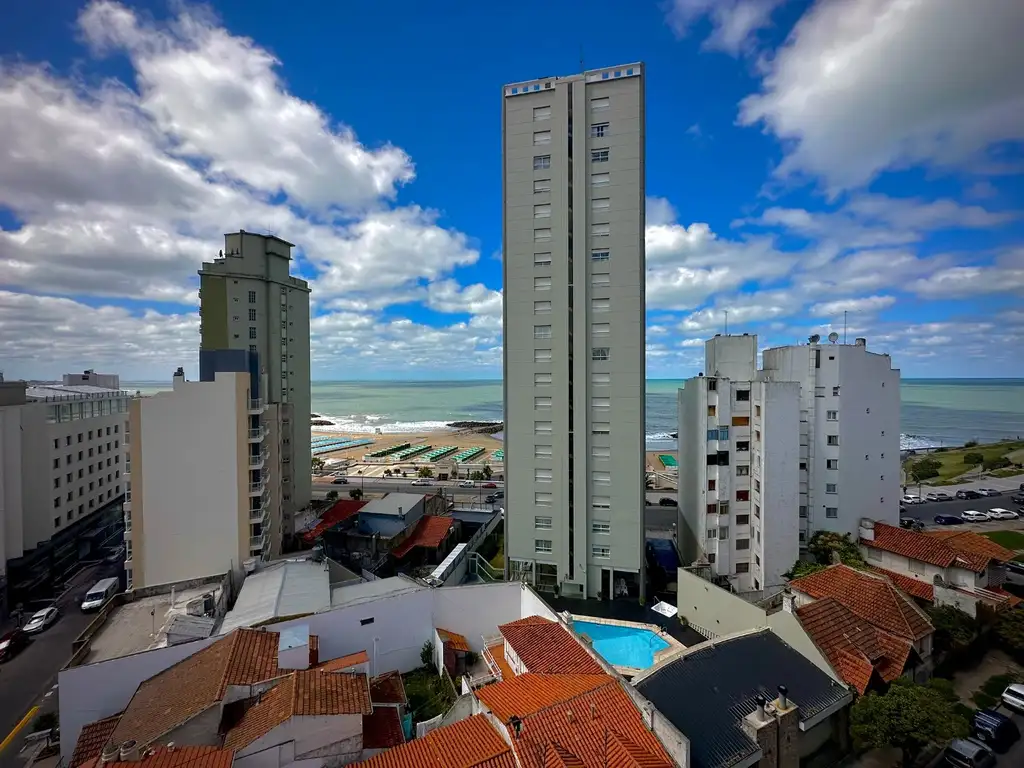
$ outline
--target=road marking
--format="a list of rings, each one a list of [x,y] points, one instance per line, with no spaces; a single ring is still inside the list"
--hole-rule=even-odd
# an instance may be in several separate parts
[[[2,752],[14,739],[19,732],[28,724],[38,711],[41,708],[37,705],[31,708],[0,744],[0,752]]]

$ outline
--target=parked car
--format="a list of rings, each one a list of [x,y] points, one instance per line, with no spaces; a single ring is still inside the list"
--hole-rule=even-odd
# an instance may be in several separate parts
[[[30,643],[31,639],[27,633],[21,629],[13,629],[0,638],[0,662],[4,662],[9,660],[26,647]]]
[[[1016,712],[1024,713],[1024,684],[1015,683],[1008,686],[1001,695],[1002,704],[1006,707]]]
[[[433,482],[429,479],[425,478],[419,478],[412,481],[411,484],[413,486],[432,486]]]
[[[471,488],[475,487],[475,482],[471,480],[462,480],[458,485],[462,488]]]
[[[505,495],[503,490],[497,490],[493,495],[495,498],[499,500],[504,499]]]
[[[930,492],[925,497],[926,500],[932,502],[937,502],[952,501],[953,496],[944,492]]]
[[[55,606],[50,606],[42,610],[36,612],[29,620],[23,628],[25,632],[32,634],[41,632],[48,628],[57,621],[60,615],[59,609]]]
[[[1008,561],[1005,565],[1006,583],[1018,587],[1024,587],[1024,564],[1014,561]]]
[[[1024,493],[1018,493],[1014,495],[1010,499],[1012,503],[1024,505]]]
[[[966,489],[962,489],[957,491],[955,495],[957,499],[968,500],[978,499],[982,497],[981,494],[974,490]]]
[[[1020,730],[1014,721],[1005,715],[990,709],[977,711],[972,722],[972,733],[975,739],[984,743],[994,751],[1000,753],[1007,751],[1014,743],[1020,739]]]
[[[492,494],[485,497],[485,503],[491,504],[495,503],[499,500],[497,496]]]
[[[915,505],[924,503],[924,500],[920,496],[913,494],[906,494],[900,499],[901,503],[909,505]]]
[[[347,477],[342,477],[338,476],[340,477],[336,477],[332,480],[332,484],[338,484],[340,485],[349,484],[349,481]]]
[[[678,505],[677,500],[670,497],[663,497],[659,499],[658,505],[664,507],[677,507]]]
[[[125,548],[122,544],[111,550],[104,559],[107,564],[119,564],[124,562],[125,558]]]
[[[497,488],[497,487],[496,483],[492,482],[486,482],[481,485],[482,488],[491,489]]]
[[[933,520],[936,525],[962,525],[965,521],[959,517],[951,515],[936,515]]]
[[[115,577],[108,577],[97,582],[85,595],[81,604],[81,610],[84,612],[97,611],[119,591],[119,579]]]
[[[964,510],[961,514],[961,518],[966,522],[984,522],[989,520],[990,518],[987,512],[983,512],[974,510]]]
[[[1020,517],[1018,513],[1008,509],[996,507],[988,510],[989,519],[996,520],[1014,520]]]
[[[993,768],[997,765],[995,755],[982,743],[973,739],[954,739],[946,748],[944,754],[945,764],[954,768]]]
[[[997,489],[987,488],[981,488],[977,491],[984,496],[989,496],[989,497],[1002,495],[1002,491]]]
[[[924,526],[920,520],[913,518],[901,516],[899,522],[901,528],[918,531],[922,530]]]

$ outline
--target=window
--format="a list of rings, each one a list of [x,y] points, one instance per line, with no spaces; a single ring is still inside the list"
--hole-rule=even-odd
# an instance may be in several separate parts
[[[534,301],[534,315],[549,314],[552,310],[552,301]],[[536,328],[548,328],[548,336],[545,338],[550,338],[550,330],[551,326],[535,326],[535,338],[541,338],[536,336]]]
[[[593,298],[591,301],[591,309],[593,313],[601,313],[610,311],[610,299],[602,298]]]
[[[707,491],[715,491],[717,483],[715,479],[709,479],[707,483]]]
[[[736,465],[736,476],[749,476],[749,465]]]
[[[540,291],[541,290],[550,290],[552,285],[552,277],[534,277],[534,290]]]
[[[829,470],[838,470],[838,459],[827,459],[826,464],[826,468]]]
[[[591,333],[594,335],[606,335],[610,334],[610,323],[591,323]]]
[[[534,373],[534,385],[548,385],[552,384],[552,373]]]
[[[603,149],[601,150],[595,150],[591,151],[591,160],[595,163],[603,163],[609,161],[609,149]]]
[[[255,322],[257,318],[257,312],[255,308],[250,308],[248,312],[249,322]]]
[[[551,254],[550,252],[543,253],[534,253],[534,266],[550,266],[552,262]]]
[[[729,440],[729,426],[720,426],[718,431],[720,440]]]
[[[750,546],[750,539],[736,539],[736,550],[738,551],[749,550]]]
[[[59,458],[53,458],[52,463],[53,469],[58,469],[60,466],[60,462]]]
[[[736,446],[736,452],[749,452],[749,441],[739,441],[735,444]]]
[[[760,506],[756,504],[754,506],[754,514],[755,518],[760,518]]]
[[[610,446],[592,446],[591,451],[592,458],[603,459],[609,459],[611,450]]]
[[[544,492],[535,492],[535,506],[548,507],[552,506],[552,494]]]
[[[605,410],[610,409],[610,398],[602,397],[591,397],[591,407],[595,409],[601,409]]]
[[[706,514],[712,515],[713,514],[718,514],[718,507],[717,503],[711,503],[706,505]]]
[[[552,339],[552,325],[536,325],[534,328],[534,339]]]
[[[548,421],[535,421],[535,435],[550,435],[552,432],[552,422]]]
[[[829,421],[838,421],[838,411],[834,410],[830,410],[826,412],[826,419]]]
[[[539,204],[534,206],[534,219],[545,219],[551,217],[551,204]]]
[[[592,524],[592,533],[596,535],[610,535],[610,530],[611,526],[609,522],[602,522],[594,521]]]
[[[738,575],[745,574],[749,573],[749,563],[743,562],[745,563],[736,563],[735,568],[735,573]]]
[[[551,168],[551,155],[543,155],[541,156],[534,156],[533,161],[533,170],[546,170]]]
[[[551,540],[535,540],[535,552],[539,554],[550,554],[553,550],[553,545]]]
[[[718,530],[718,540],[727,540],[729,537],[729,526],[720,526]]]
[[[53,440],[53,446],[55,450],[59,449],[59,438]]]
[[[754,489],[757,493],[761,491],[761,481],[755,478],[754,483]]]
[[[534,351],[534,363],[548,363],[552,361],[552,349],[538,349]]]
[[[257,300],[257,296],[256,291],[249,290],[248,293],[248,303],[255,304]]]
[[[606,545],[592,545],[592,556],[596,559],[605,559],[610,558],[610,547]]]
[[[598,288],[611,287],[610,273],[593,273],[591,276],[591,284],[593,288]]]
[[[715,417],[717,412],[716,405],[709,405],[707,408],[707,413],[708,417]]]
[[[535,516],[535,528],[545,530],[549,530],[553,528],[553,518],[550,516]]]
[[[840,394],[840,386],[836,386],[832,388],[832,395],[835,396],[839,396]]]
[[[591,375],[591,384],[597,386],[603,386],[610,385],[610,373],[593,372]]]
[[[750,399],[750,390],[737,390],[735,394],[735,398],[737,402],[748,402]]]
[[[533,107],[533,121],[538,121],[549,120],[551,117],[552,110],[551,106]]]
[[[736,490],[736,502],[749,502],[749,490]]]
[[[552,470],[545,468],[535,468],[534,473],[534,478],[535,482],[539,482],[550,483],[552,480]]]
[[[749,426],[749,417],[745,416],[733,416],[731,422],[733,427],[742,427]]]
[[[593,250],[591,254],[591,261],[596,262],[608,261],[610,257],[610,252],[606,249],[600,249],[596,250]]]
[[[706,555],[709,564],[714,564],[716,561],[716,553],[712,552]]]
[[[610,423],[597,422],[593,422],[592,427],[592,435],[610,435]]]
[[[552,409],[552,397],[534,397],[534,409]]]
[[[610,233],[610,224],[591,224],[591,237],[607,237]]]
[[[597,123],[590,126],[590,138],[602,138],[606,136],[609,128],[609,123]]]
[[[759,418],[761,415],[761,406],[759,405],[755,405],[755,417]]]
[[[256,327],[249,327],[249,338],[254,341],[257,337],[257,331]]]
[[[551,144],[551,131],[537,131],[539,132],[534,132],[533,139],[534,146],[542,146]]]
[[[827,445],[832,446],[839,446],[839,435],[827,435]]]
[[[743,514],[735,516],[736,526],[749,525],[750,518],[749,514]]]
[[[597,211],[610,210],[610,198],[592,198],[592,210]]]
[[[554,453],[551,445],[537,444],[539,445],[535,445],[535,459],[550,459]]]
[[[536,228],[534,231],[534,242],[550,242],[552,238],[551,228]]]
[[[608,361],[610,358],[610,351],[608,347],[594,347],[592,350],[592,361]]]
[[[837,484],[833,483],[826,483],[826,493],[831,494],[837,494]]]
[[[62,502],[60,497],[55,497],[53,506],[56,508],[60,508]]]
[[[838,518],[838,508],[834,507],[826,507],[826,518],[833,519]]]
[[[802,519],[806,519],[808,514],[806,505],[799,505],[799,517]]]
[[[720,501],[718,504],[718,513],[722,515],[729,515],[729,501]]]
[[[592,507],[595,509],[610,509],[610,498],[602,496],[592,496]]]
[[[707,439],[710,441],[718,440],[718,428],[712,429],[707,429]]]
[[[610,109],[610,101],[609,97],[591,98],[591,110],[595,112],[604,111]]]
[[[549,179],[534,180],[534,193],[543,193],[551,191],[551,180]]]
[[[593,173],[591,176],[591,180],[592,186],[597,187],[606,186],[610,184],[610,173]]]
[[[255,353],[258,351],[257,346],[258,345],[249,345],[249,352],[251,353]]]
[[[717,528],[708,528],[707,531],[707,540],[716,540],[718,533]]]

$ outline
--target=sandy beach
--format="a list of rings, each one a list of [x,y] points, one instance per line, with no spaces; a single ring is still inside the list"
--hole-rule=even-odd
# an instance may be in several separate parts
[[[454,446],[460,450],[476,447],[484,448],[484,452],[473,460],[472,464],[487,462],[496,471],[500,472],[502,463],[491,459],[492,454],[503,447],[502,442],[492,436],[467,430],[443,430],[412,433],[375,434],[334,432],[318,432],[314,426],[311,438],[327,438],[364,440],[374,440],[372,445],[365,444],[350,448],[319,454],[318,457],[328,462],[339,459],[351,462],[350,471],[363,467],[367,476],[380,476],[385,469],[398,470],[404,469],[414,470],[416,465],[411,461],[400,464],[363,464],[362,457],[370,452],[407,443],[411,446],[428,445],[434,448]],[[444,466],[446,460],[442,459],[439,465]]]

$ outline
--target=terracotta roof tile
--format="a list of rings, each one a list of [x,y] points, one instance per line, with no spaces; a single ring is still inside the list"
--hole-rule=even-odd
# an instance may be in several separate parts
[[[573,755],[559,745],[551,743],[548,747],[544,757],[544,768],[587,768],[584,764],[577,756]]]
[[[907,640],[878,629],[869,620],[859,617],[836,599],[824,598],[798,608],[795,613],[805,630],[839,675],[860,694],[864,694],[875,673],[885,682],[890,682],[902,674],[911,650],[911,643]]]
[[[885,569],[869,566],[869,570],[886,577],[897,587],[913,597],[930,602],[934,602],[934,585],[917,580],[909,576]]]
[[[861,543],[868,547],[890,552],[944,568],[954,564],[978,572],[983,571],[991,558],[985,555],[967,552],[960,552],[942,540],[924,533],[905,529],[878,522],[874,522],[874,540],[861,539]]]
[[[559,624],[537,616],[532,616],[497,627],[528,671],[541,674],[605,674],[603,669],[576,640]]]
[[[363,749],[387,749],[399,746],[405,743],[404,733],[399,708],[392,706],[374,706],[372,714],[363,716],[362,724],[363,744]]]
[[[511,668],[504,655],[505,642],[503,641],[487,646],[487,649],[497,667],[502,680],[509,680],[515,677],[515,673]]]
[[[436,630],[442,642],[446,645],[457,651],[469,652],[471,650],[467,638],[460,634],[443,629],[437,628]]]
[[[831,598],[839,602],[855,615],[879,628],[910,640],[917,640],[933,631],[933,627],[923,612],[905,595],[883,576],[852,568],[845,565],[835,565],[790,582],[791,588],[804,593],[815,599]]]
[[[80,732],[71,758],[69,762],[69,768],[74,768],[100,755],[104,746],[115,728],[121,715],[120,714],[89,723],[83,726]]]
[[[316,668],[324,672],[334,672],[348,669],[357,665],[365,663],[369,663],[369,657],[366,651],[364,650],[324,662]]]
[[[315,669],[292,673],[263,695],[259,702],[248,710],[240,721],[225,737],[224,748],[237,751],[252,743],[295,716],[369,715],[372,711],[368,683],[365,674],[327,673]]]
[[[476,715],[453,724],[432,731],[425,736],[375,756],[357,765],[363,768],[516,768],[509,746],[490,724],[485,715]]]
[[[102,768],[231,768],[235,754],[230,750],[209,746],[161,747],[148,750],[139,761],[127,762],[116,761],[105,764]],[[94,768],[100,764],[98,757],[85,765]]]
[[[308,542],[311,542],[336,525],[356,516],[361,508],[366,505],[368,501],[348,499],[339,499],[333,506],[322,515],[319,521],[314,527],[302,534],[303,538]]]
[[[436,548],[440,546],[454,525],[454,519],[446,516],[425,515],[420,518],[411,534],[391,552],[395,558],[402,558],[415,547]]]
[[[476,697],[504,723],[514,716],[524,718],[554,704],[561,702],[604,685],[615,684],[615,680],[606,674],[580,675],[537,674],[528,673],[505,681],[485,686],[475,691]]]
[[[375,704],[406,705],[408,702],[402,678],[398,671],[392,671],[376,676],[370,680],[370,700]]]
[[[963,555],[978,555],[1002,562],[1006,562],[1013,559],[1015,553],[986,537],[972,531],[949,530],[924,531],[924,535],[943,541],[949,546]]]

